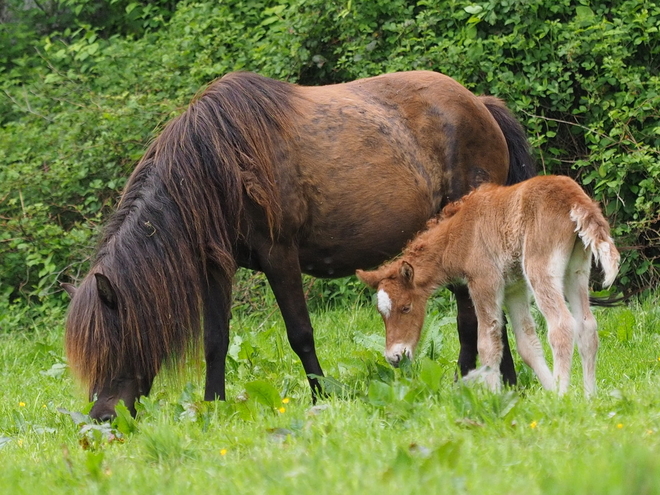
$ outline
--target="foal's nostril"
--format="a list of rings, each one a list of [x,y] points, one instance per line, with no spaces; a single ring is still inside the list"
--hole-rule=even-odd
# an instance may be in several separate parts
[[[387,357],[387,359],[391,366],[398,368],[402,357],[402,355],[397,353],[397,354],[392,355]]]
[[[385,356],[387,360],[390,365],[396,368],[400,367],[404,361],[408,360],[412,360],[413,354],[412,349],[415,347],[409,342],[400,342],[389,345],[387,348],[386,346]]]

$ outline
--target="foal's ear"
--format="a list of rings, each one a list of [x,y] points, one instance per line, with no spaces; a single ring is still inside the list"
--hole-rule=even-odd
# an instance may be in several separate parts
[[[382,279],[377,270],[371,271],[366,271],[359,269],[355,272],[358,279],[367,285],[374,289],[377,289],[379,284]]]
[[[72,298],[75,296],[77,289],[74,285],[67,283],[61,283],[60,286],[66,291],[68,295]]]
[[[104,275],[100,273],[95,273],[98,294],[102,302],[111,309],[117,309],[118,305],[118,300],[116,292],[109,279]]]
[[[413,286],[414,274],[414,269],[412,265],[406,261],[402,261],[401,266],[399,270],[399,273],[405,284],[411,287]]]

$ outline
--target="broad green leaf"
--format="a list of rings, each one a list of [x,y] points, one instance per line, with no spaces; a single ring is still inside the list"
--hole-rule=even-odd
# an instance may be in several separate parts
[[[281,400],[279,392],[271,383],[264,381],[254,381],[246,384],[245,388],[248,394],[248,397],[253,399],[265,406],[271,408],[275,408],[280,407]]]
[[[121,399],[115,407],[116,416],[112,423],[113,427],[123,434],[126,435],[134,433],[138,429],[136,420],[132,417],[130,412]]]
[[[392,403],[395,399],[394,391],[392,386],[377,380],[372,380],[369,385],[368,396],[368,402],[375,406],[382,407]]]

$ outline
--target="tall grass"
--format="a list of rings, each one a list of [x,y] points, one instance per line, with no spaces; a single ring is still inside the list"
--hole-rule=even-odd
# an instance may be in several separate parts
[[[580,362],[576,355],[571,392],[561,399],[541,389],[535,377],[518,361],[520,387],[495,394],[453,381],[458,347],[453,318],[443,302],[435,306],[428,320],[419,355],[411,365],[395,371],[382,358],[383,327],[375,308],[365,306],[319,310],[313,314],[320,360],[330,378],[325,385],[335,393],[314,406],[299,362],[288,345],[279,313],[271,308],[241,312],[232,321],[232,342],[228,364],[228,401],[203,403],[203,365],[187,367],[179,377],[167,372],[157,379],[151,397],[143,399],[137,421],[123,415],[113,426],[85,424],[86,397],[71,379],[62,354],[62,314],[56,310],[0,335],[1,398],[0,409],[0,493],[381,493],[522,493],[526,494],[605,493],[660,493],[660,309],[657,296],[627,307],[596,310],[601,340],[597,372],[599,390],[595,398],[586,401],[581,390]]]

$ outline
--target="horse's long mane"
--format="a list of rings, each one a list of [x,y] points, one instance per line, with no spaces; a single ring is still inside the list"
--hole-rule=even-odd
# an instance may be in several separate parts
[[[235,269],[234,249],[239,237],[239,223],[246,198],[262,208],[272,235],[279,229],[281,208],[275,182],[273,162],[278,143],[288,135],[292,109],[290,101],[293,86],[248,73],[234,73],[216,81],[194,100],[184,113],[170,122],[150,146],[130,177],[116,212],[105,226],[92,268],[73,299],[67,321],[66,344],[69,362],[82,381],[93,387],[129,368],[137,375],[154,377],[165,359],[183,356],[187,346],[200,341],[203,296],[209,276],[223,277],[229,285]],[[95,279],[97,272],[108,278],[116,292],[118,307],[114,310],[101,301]]]

